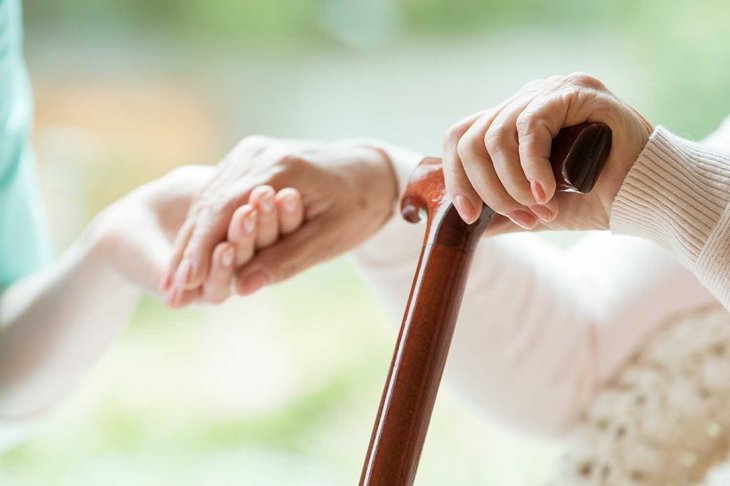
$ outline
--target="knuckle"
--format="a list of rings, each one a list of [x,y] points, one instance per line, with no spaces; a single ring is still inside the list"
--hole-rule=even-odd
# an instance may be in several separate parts
[[[446,149],[452,148],[458,144],[462,130],[461,123],[455,123],[445,130],[443,138],[443,147]]]
[[[506,129],[502,124],[498,126],[492,126],[487,132],[484,137],[484,143],[487,150],[491,155],[503,151],[509,136]]]
[[[467,137],[462,137],[458,142],[456,146],[456,151],[459,157],[463,161],[468,160],[476,158],[478,153],[474,146],[473,141]]]
[[[538,124],[536,113],[530,111],[524,110],[517,118],[515,124],[520,138],[528,135],[534,132]]]
[[[448,194],[455,194],[459,192],[474,192],[469,183],[467,178],[463,174],[463,169],[459,170],[456,165],[459,162],[450,160],[444,159],[443,168],[445,188]]]
[[[302,157],[296,154],[292,153],[286,153],[279,156],[277,160],[277,165],[288,170],[296,170],[300,169],[304,166],[307,165],[307,161]]]
[[[565,77],[565,83],[569,85],[584,87],[600,90],[605,88],[602,82],[595,77],[589,74],[582,72],[574,72]]]
[[[275,155],[275,162],[266,181],[266,183],[275,189],[279,189],[292,184],[294,177],[305,173],[312,168],[312,163],[306,158],[294,153],[287,152]]]
[[[272,187],[276,190],[287,185],[291,183],[292,178],[289,171],[284,167],[280,167],[272,171],[266,180],[266,184]]]

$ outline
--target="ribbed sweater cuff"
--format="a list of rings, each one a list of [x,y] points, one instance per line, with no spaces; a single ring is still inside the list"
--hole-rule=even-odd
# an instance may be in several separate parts
[[[728,204],[730,200],[730,153],[682,139],[661,127],[657,127],[646,146],[629,172],[613,204],[609,227],[615,232],[646,238],[667,249],[689,267],[695,269],[702,280],[728,278],[728,269],[721,267],[727,266],[730,234],[730,218]]]

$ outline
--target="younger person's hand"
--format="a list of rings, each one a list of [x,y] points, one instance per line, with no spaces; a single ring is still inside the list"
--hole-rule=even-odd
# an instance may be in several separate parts
[[[597,78],[581,73],[575,73],[568,76],[557,76],[528,83],[512,97],[500,105],[475,114],[453,125],[445,135],[443,160],[446,188],[458,212],[467,223],[475,221],[483,202],[504,217],[496,218],[488,233],[540,227],[554,229],[606,229],[613,201],[626,175],[648,140],[653,128],[639,113],[608,90]],[[612,148],[605,166],[591,193],[586,195],[566,193],[555,195],[556,184],[549,160],[552,140],[562,128],[588,122],[604,122],[612,131]]]
[[[163,176],[137,188],[108,207],[95,217],[87,232],[87,240],[91,242],[94,257],[136,287],[163,298],[171,306],[182,306],[193,302],[206,303],[220,303],[235,292],[235,273],[251,259],[256,251],[271,245],[284,236],[298,229],[303,219],[303,203],[298,191],[287,187],[275,193],[271,186],[259,186],[252,191],[248,202],[237,209],[229,222],[227,238],[216,246],[210,262],[210,271],[201,285],[175,294],[172,282],[160,283],[167,268],[174,241],[188,213],[192,198],[215,176],[215,168],[208,166],[186,166],[178,168]]]

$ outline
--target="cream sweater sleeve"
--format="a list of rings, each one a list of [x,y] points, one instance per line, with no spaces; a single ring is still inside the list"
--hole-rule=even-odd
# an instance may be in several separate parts
[[[520,234],[484,239],[477,249],[446,369],[446,383],[479,409],[523,431],[545,435],[562,433],[572,425],[597,388],[612,375],[655,329],[673,315],[716,302],[688,270],[655,245],[636,238],[616,236],[604,232],[592,234],[567,250],[557,249],[536,235]],[[394,324],[400,321],[421,247],[424,227],[407,224],[397,214],[372,238],[354,253],[355,262],[390,309]],[[392,157],[401,187],[420,157],[401,150]]]
[[[656,129],[626,178],[613,205],[610,225],[614,232],[642,237],[660,245],[691,270],[726,308],[730,309],[730,126],[727,121],[723,127],[701,144],[685,140],[660,127]]]

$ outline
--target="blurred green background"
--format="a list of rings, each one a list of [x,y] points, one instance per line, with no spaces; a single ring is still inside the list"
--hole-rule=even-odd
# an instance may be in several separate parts
[[[593,73],[655,123],[692,138],[701,138],[729,113],[730,39],[726,33],[730,2],[537,0],[279,0],[115,0],[25,1],[27,56],[36,97],[35,145],[46,203],[58,248],[64,248],[99,209],[141,183],[184,163],[216,163],[239,138],[252,134],[329,139],[351,136],[374,136],[427,153],[438,153],[443,129],[461,117],[501,101],[529,79],[578,70]],[[153,300],[144,300],[130,326],[78,390],[28,440],[0,457],[0,485],[339,485],[356,483],[395,337],[397,316],[387,316],[344,258],[246,300],[232,301],[220,307],[169,311]],[[417,481],[419,485],[537,485],[547,477],[558,446],[517,436],[480,416],[444,389],[438,400]]]

